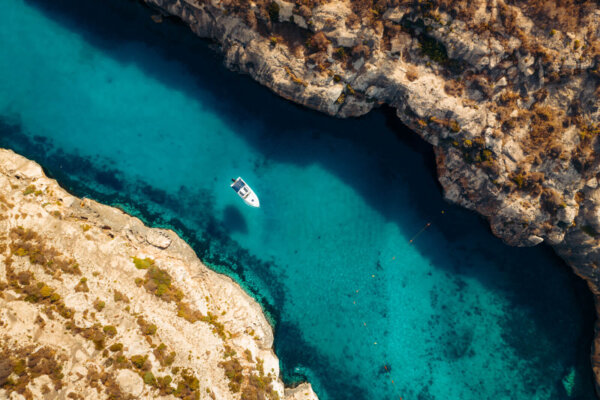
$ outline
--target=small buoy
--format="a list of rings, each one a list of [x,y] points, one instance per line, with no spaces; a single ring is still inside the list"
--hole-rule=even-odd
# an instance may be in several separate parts
[[[156,23],[161,23],[163,22],[163,18],[162,14],[151,15],[152,20]]]

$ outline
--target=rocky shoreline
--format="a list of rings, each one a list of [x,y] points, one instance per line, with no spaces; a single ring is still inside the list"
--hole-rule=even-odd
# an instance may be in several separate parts
[[[596,2],[523,2],[514,0],[444,1],[293,1],[276,0],[239,3],[233,0],[143,0],[161,14],[153,17],[159,22],[163,16],[178,16],[199,36],[218,42],[227,68],[243,72],[285,98],[336,117],[361,116],[383,103],[395,108],[399,119],[434,147],[440,181],[447,199],[486,216],[494,233],[511,246],[534,246],[546,241],[590,285],[600,314],[600,161],[598,157],[600,128],[600,11]],[[598,322],[592,360],[598,390],[600,386],[600,326]]]
[[[228,277],[215,273],[202,264],[191,248],[172,231],[148,228],[140,221],[117,209],[72,196],[44,175],[40,166],[8,150],[0,150],[0,333],[3,338],[0,361],[0,398],[47,398],[176,399],[239,399],[241,395],[248,399],[317,400],[308,382],[292,389],[285,388],[279,377],[279,363],[272,349],[273,332],[259,305]]]

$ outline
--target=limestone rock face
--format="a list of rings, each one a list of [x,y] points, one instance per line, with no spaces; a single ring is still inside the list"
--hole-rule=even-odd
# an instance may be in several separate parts
[[[559,2],[542,3],[512,0],[455,2],[398,2],[396,6],[382,10],[380,2],[365,10],[358,1],[338,0],[319,2],[311,9],[300,3],[277,0],[279,13],[269,12],[270,2],[242,4],[233,1],[169,0],[144,0],[149,4],[184,20],[197,35],[215,40],[220,46],[227,67],[244,72],[287,99],[337,117],[359,116],[384,103],[396,109],[399,119],[435,147],[440,181],[447,199],[480,213],[489,220],[492,231],[510,245],[529,246],[547,242],[588,282],[594,293],[600,293],[600,190],[597,183],[600,173],[600,160],[597,156],[600,114],[600,11],[596,2],[584,0],[567,9]],[[329,44],[319,47],[312,39],[325,36]],[[597,376],[600,382],[600,356],[593,358]],[[301,41],[280,33],[294,31]],[[266,28],[257,30],[257,20]]]
[[[146,239],[148,243],[160,249],[166,249],[171,244],[171,240],[166,233],[159,230],[152,230],[146,234]]]
[[[228,277],[215,273],[202,264],[191,248],[172,231],[148,228],[140,221],[117,209],[72,196],[43,174],[38,165],[10,151],[0,149],[0,338],[0,382],[13,381],[0,390],[0,398],[55,398],[100,399],[165,399],[188,398],[239,399],[242,393],[255,393],[265,399],[317,399],[308,383],[288,392],[279,378],[279,363],[272,349],[273,333],[258,304]],[[251,375],[259,376],[267,384],[265,388],[252,387]],[[296,397],[298,390],[307,396]]]

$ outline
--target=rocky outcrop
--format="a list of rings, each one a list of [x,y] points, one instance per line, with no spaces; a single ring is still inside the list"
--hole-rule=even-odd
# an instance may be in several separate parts
[[[219,42],[227,67],[244,72],[287,99],[337,117],[359,116],[384,103],[396,108],[399,119],[434,146],[440,180],[447,199],[480,213],[488,219],[494,233],[510,245],[531,246],[547,242],[589,283],[597,299],[600,292],[600,163],[598,156],[600,76],[600,13],[597,2],[494,0],[456,1],[436,0],[422,1],[400,0],[359,1],[265,0],[244,3],[233,0],[144,0],[162,13],[179,17],[197,34]],[[600,383],[600,338],[591,362]]]
[[[286,390],[279,378],[279,363],[272,350],[273,333],[258,304],[228,277],[213,272],[200,262],[191,248],[172,231],[148,228],[140,221],[116,209],[70,195],[43,174],[40,166],[9,151],[0,149],[0,338],[0,397],[14,399],[46,398],[51,399],[177,399],[235,399],[244,398],[317,400],[309,384]]]

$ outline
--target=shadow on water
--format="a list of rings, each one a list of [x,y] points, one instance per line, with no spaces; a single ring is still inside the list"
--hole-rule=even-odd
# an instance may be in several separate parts
[[[362,118],[340,120],[312,111],[282,99],[247,77],[225,69],[222,65],[222,58],[209,48],[209,42],[198,38],[178,20],[168,19],[162,24],[154,24],[149,17],[150,11],[140,12],[140,6],[131,0],[92,1],[60,0],[49,2],[38,0],[26,0],[68,27],[84,36],[87,41],[123,63],[133,63],[148,75],[194,98],[202,95],[205,104],[209,104],[236,133],[241,134],[252,145],[260,149],[266,157],[300,165],[307,165],[318,162],[355,189],[374,208],[389,220],[396,222],[401,229],[410,229],[399,223],[400,214],[395,207],[389,208],[386,200],[394,189],[392,186],[374,191],[370,177],[354,174],[343,160],[331,156],[325,147],[315,148],[310,141],[324,135],[338,137],[349,141],[369,154],[376,154],[382,161],[390,179],[399,178],[406,182],[413,196],[412,208],[416,211],[418,220],[429,221],[434,210],[451,209],[457,216],[451,223],[440,223],[440,229],[449,241],[458,240],[463,232],[473,230],[473,224],[487,228],[486,223],[471,212],[446,204],[441,197],[435,170],[435,162],[431,147],[401,123],[392,110],[386,107]],[[189,86],[189,80],[159,64],[143,59],[152,55],[133,51],[118,45],[127,42],[145,43],[164,58],[185,66],[197,82],[197,86]],[[99,172],[98,179],[114,185],[109,174]],[[396,139],[381,134],[382,130],[396,132]],[[248,123],[259,125],[260,129],[245,129]],[[424,181],[423,171],[430,177],[430,181]],[[411,147],[414,153],[405,152],[405,146]],[[299,137],[303,140],[290,140]],[[406,234],[415,233],[407,230]]]
[[[275,349],[282,365],[282,376],[287,384],[295,384],[307,380],[306,376],[294,369],[297,364],[306,365],[318,371],[323,386],[328,393],[344,393],[355,399],[369,399],[364,389],[354,384],[352,379],[339,379],[340,375],[348,377],[348,372],[337,369],[330,360],[305,340],[299,328],[294,324],[281,320],[279,312],[283,307],[285,294],[279,285],[270,285],[272,299],[266,299],[246,276],[250,269],[267,282],[277,282],[271,271],[271,265],[258,259],[232,241],[220,222],[215,218],[209,194],[179,193],[175,196],[141,182],[136,182],[133,186],[123,180],[119,171],[110,169],[108,165],[92,163],[88,158],[54,148],[42,137],[31,138],[22,132],[20,125],[8,124],[0,119],[0,148],[7,147],[40,163],[48,176],[55,179],[70,192],[78,196],[90,197],[102,203],[116,206],[154,226],[172,229],[194,249],[200,258],[220,272],[239,277],[237,281],[259,301],[268,317],[274,324],[276,336]],[[163,214],[152,209],[153,203],[171,211],[184,210],[177,213],[186,215],[185,223],[177,218],[165,219]],[[244,230],[246,225],[238,210],[231,207],[230,218]],[[204,235],[198,236],[195,230],[187,227],[190,220],[201,222]],[[100,186],[89,184],[101,174],[112,178]],[[186,204],[184,199],[210,199],[201,204]],[[128,197],[130,193],[141,193],[150,202]],[[125,188],[126,195],[122,195],[113,188]],[[201,215],[194,215],[192,210],[203,210]],[[215,251],[215,243],[220,243]]]
[[[205,104],[209,104],[236,133],[245,135],[245,139],[269,158],[305,166],[318,162],[351,186],[375,209],[402,228],[404,224],[399,224],[400,213],[394,208],[388,207],[386,199],[394,189],[390,184],[389,193],[374,190],[370,177],[354,174],[340,157],[332,157],[325,147],[312,147],[311,139],[318,139],[322,135],[337,137],[349,141],[367,153],[381,158],[390,179],[403,179],[412,190],[415,205],[424,204],[428,206],[416,209],[420,220],[428,220],[432,211],[450,207],[441,198],[435,171],[435,163],[431,147],[402,124],[391,109],[385,107],[365,117],[356,119],[336,119],[283,100],[246,76],[225,69],[222,64],[222,58],[209,48],[209,42],[198,38],[178,20],[168,19],[162,24],[155,24],[137,2],[120,0],[96,1],[58,0],[51,3],[39,0],[26,0],[69,28],[83,35],[88,42],[125,64],[133,63],[148,75],[194,98],[201,95]],[[197,82],[196,86],[189,86],[189,79],[143,57],[154,57],[153,53],[143,54],[118,45],[127,42],[145,43],[165,59],[175,61],[174,68],[184,65]],[[487,226],[477,216],[455,207],[454,211],[461,214],[457,221],[446,225],[442,231],[450,241],[465,227],[472,229],[473,222],[481,226]],[[115,179],[108,173],[98,172],[97,180],[118,190]],[[383,130],[396,132],[395,138],[380,134]],[[431,178],[424,189],[423,170]],[[260,129],[244,129],[250,123]],[[416,151],[409,155],[403,145]],[[439,194],[432,198],[431,192]],[[303,140],[289,140],[299,137]]]
[[[225,206],[223,213],[223,221],[225,225],[231,232],[248,233],[248,229],[247,224],[245,218],[238,208],[232,205]]]
[[[474,240],[483,245],[474,250],[485,258],[493,259],[515,288],[509,291],[511,301],[520,306],[527,305],[531,310],[523,320],[507,320],[505,328],[508,333],[532,322],[542,328],[548,342],[564,350],[565,344],[553,318],[558,312],[543,312],[557,309],[566,313],[573,312],[553,290],[552,285],[540,285],[545,276],[560,276],[553,279],[568,279],[580,297],[577,301],[586,325],[581,327],[582,347],[577,353],[578,358],[585,358],[591,341],[594,314],[591,296],[582,282],[572,274],[565,274],[564,266],[548,248],[507,250],[490,232],[485,221],[472,213],[444,202],[435,176],[435,167],[431,148],[399,122],[392,110],[385,109],[360,119],[338,120],[307,110],[281,99],[248,78],[226,70],[220,57],[208,48],[207,42],[198,39],[182,24],[169,20],[162,24],[154,24],[136,2],[120,0],[57,0],[50,2],[39,0],[26,0],[58,21],[83,36],[87,41],[123,63],[133,63],[150,76],[192,97],[197,97],[201,87],[203,99],[212,98],[207,103],[252,145],[259,149],[266,157],[300,165],[307,165],[317,162],[354,188],[368,204],[394,223],[409,237],[419,228],[400,223],[400,213],[386,201],[386,188],[375,191],[369,177],[356,175],[346,168],[346,160],[331,156],[327,149],[312,146],[310,131],[315,139],[322,134],[342,138],[368,153],[376,154],[390,180],[401,179],[411,193],[411,207],[416,221],[434,221],[435,227],[451,245],[460,246]],[[432,251],[436,245],[426,238],[415,243],[419,251],[427,256],[434,265],[442,267],[452,265],[450,272],[473,276],[493,290],[507,291],[506,287],[499,286],[493,275],[463,259],[450,264],[443,253]],[[126,42],[145,43],[164,58],[185,66],[197,81],[197,87],[191,86],[188,79],[144,58],[149,56],[141,52],[133,52],[119,45]],[[303,341],[296,327],[278,326],[277,347],[283,363],[291,365],[297,360],[307,363],[307,354],[299,355],[297,341],[294,349],[282,342],[282,337]],[[248,231],[244,218],[229,207],[225,210],[225,224],[230,231]],[[208,237],[204,242],[194,238],[181,221],[162,221],[166,225],[174,227],[197,249],[210,246]],[[94,179],[117,192],[124,186],[116,174],[96,170]],[[161,205],[172,200],[167,193],[145,186],[142,191]],[[322,378],[331,390],[348,391],[346,386],[335,387],[341,372],[333,369]],[[205,227],[207,235],[226,236],[226,231],[210,218]],[[518,345],[519,333],[507,334],[509,342],[526,353],[536,344]],[[273,304],[263,304],[277,317],[277,307],[281,304],[284,294],[278,293]],[[212,263],[227,263],[243,278],[243,272],[230,260],[220,260],[215,254]],[[143,210],[147,221],[161,221],[151,210]],[[249,123],[256,124],[262,129],[245,130],[244,126]],[[396,136],[380,134],[390,130],[397,132]],[[360,389],[356,388],[356,398],[361,398]],[[438,216],[441,209],[446,211],[443,218]],[[269,266],[264,265],[264,274],[268,274]]]

